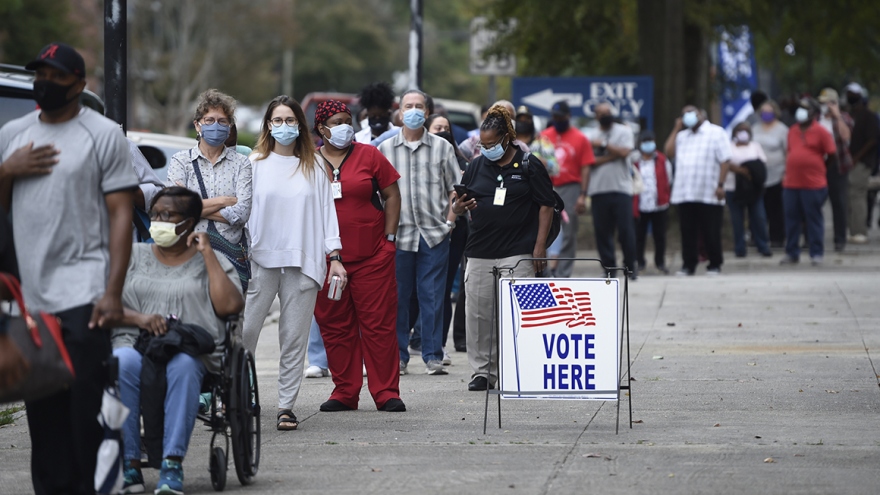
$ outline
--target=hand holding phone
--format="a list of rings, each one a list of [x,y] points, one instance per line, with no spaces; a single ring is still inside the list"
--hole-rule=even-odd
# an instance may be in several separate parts
[[[460,199],[464,196],[466,195],[470,198],[470,193],[465,185],[461,184],[454,184],[454,189],[458,198]]]

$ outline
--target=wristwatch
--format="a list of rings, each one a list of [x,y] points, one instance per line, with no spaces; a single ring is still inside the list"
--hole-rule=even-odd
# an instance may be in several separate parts
[[[456,223],[450,220],[446,220],[446,226],[451,229],[454,229],[456,225]]]
[[[329,257],[329,261],[337,261],[341,263],[342,263],[342,259],[341,255],[334,255]]]
[[[394,234],[387,234],[385,239],[393,243],[396,243],[396,235]]]

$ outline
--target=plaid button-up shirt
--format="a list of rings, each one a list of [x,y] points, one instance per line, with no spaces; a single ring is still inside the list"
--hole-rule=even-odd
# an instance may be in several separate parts
[[[445,223],[449,205],[449,195],[453,190],[453,185],[460,182],[461,175],[452,146],[445,140],[424,131],[421,138],[414,142],[407,142],[402,132],[380,144],[379,149],[391,163],[401,176],[398,182],[401,195],[401,205],[399,229],[397,235],[397,249],[413,252],[418,250],[419,238],[423,237],[427,243],[432,248],[445,240],[450,230]]]
[[[721,164],[730,160],[731,156],[729,139],[724,129],[705,120],[696,131],[685,129],[676,134],[675,147],[675,183],[672,190],[671,203],[676,204],[691,202],[703,203],[713,205],[724,205],[724,201],[715,198],[715,191],[718,186]]]

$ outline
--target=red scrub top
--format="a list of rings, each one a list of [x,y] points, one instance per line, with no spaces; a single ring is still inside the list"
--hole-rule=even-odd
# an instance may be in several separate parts
[[[342,192],[342,198],[335,200],[341,240],[343,247],[341,251],[344,262],[356,262],[372,257],[385,241],[385,211],[380,209],[379,192],[397,181],[400,175],[382,153],[374,146],[353,142],[350,154],[346,157],[338,169]],[[335,180],[331,171],[330,180]]]

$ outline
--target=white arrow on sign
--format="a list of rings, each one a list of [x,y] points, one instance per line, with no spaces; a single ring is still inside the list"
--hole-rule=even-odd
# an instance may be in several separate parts
[[[583,102],[583,96],[579,93],[554,93],[552,89],[546,89],[524,97],[521,100],[527,105],[549,111],[556,102],[564,100],[571,106],[580,107]]]

